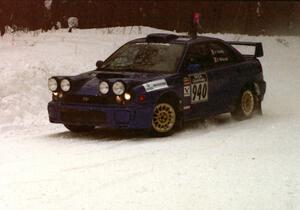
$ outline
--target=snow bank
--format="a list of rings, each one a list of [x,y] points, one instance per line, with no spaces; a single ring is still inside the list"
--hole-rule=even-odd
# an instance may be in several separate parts
[[[52,75],[74,75],[86,71],[94,69],[96,61],[101,59],[103,60],[121,45],[130,40],[135,38],[144,36],[149,33],[154,31],[158,32],[161,31],[145,27],[128,27],[124,28],[93,29],[87,30],[74,30],[74,33],[70,34],[65,30],[53,31],[46,33],[35,32],[25,33],[19,32],[15,34],[6,34],[0,41],[0,77],[2,80],[0,84],[0,125],[9,124],[26,125],[47,123],[46,105],[50,98],[50,93],[47,89],[47,79]]]
[[[115,28],[80,30],[74,30],[74,33],[70,34],[65,30],[53,31],[46,33],[34,32],[26,33],[6,34],[0,41],[0,77],[2,80],[0,84],[0,125],[6,125],[15,124],[19,125],[48,124],[46,108],[47,103],[50,99],[50,93],[47,89],[47,79],[52,75],[73,75],[96,68],[95,67],[95,62],[100,59],[104,60],[111,53],[124,43],[132,39],[144,36],[150,33],[157,32],[166,32],[161,30],[145,27],[119,27]],[[300,84],[294,78],[300,78],[298,67],[300,65],[299,52],[300,46],[300,41],[299,37],[268,37],[261,36],[257,37],[240,35],[224,34],[207,34],[207,35],[229,40],[262,41],[266,55],[261,60],[263,65],[265,76],[268,86],[264,108],[270,113],[275,114],[279,112],[283,112],[291,115],[297,112],[299,104],[299,96],[298,92]]]

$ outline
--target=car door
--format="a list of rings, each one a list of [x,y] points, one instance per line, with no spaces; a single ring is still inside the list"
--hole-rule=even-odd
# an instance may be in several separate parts
[[[183,78],[183,91],[184,101],[183,99],[184,107],[184,114],[186,120],[207,116],[211,111],[211,97],[213,97],[213,93],[211,91],[210,75],[209,71],[213,66],[214,62],[208,47],[207,43],[196,43],[189,46],[188,50],[185,57],[182,70]]]
[[[233,97],[236,93],[238,84],[237,80],[238,74],[238,70],[240,66],[237,58],[232,50],[222,42],[210,42],[208,46],[211,56],[213,60],[213,66],[208,70],[207,74],[209,75],[211,83],[211,91],[214,97],[211,98],[212,106],[211,106],[215,113],[216,114],[230,111],[231,109],[230,105],[232,104]]]

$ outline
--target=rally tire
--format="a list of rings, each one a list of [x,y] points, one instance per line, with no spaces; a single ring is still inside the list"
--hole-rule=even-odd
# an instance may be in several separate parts
[[[96,128],[93,126],[86,126],[72,125],[64,124],[65,127],[72,132],[76,133],[85,132],[89,132],[94,130]]]
[[[175,129],[178,128],[178,121],[177,123],[178,114],[175,107],[172,103],[166,101],[162,101],[158,103],[157,104],[154,109],[153,114],[151,126],[151,134],[154,136],[168,136],[174,133]]]
[[[246,88],[242,91],[237,103],[236,104],[235,110],[232,112],[231,113],[234,119],[239,120],[244,120],[252,117],[254,112],[257,107],[257,98],[253,91],[249,88]]]

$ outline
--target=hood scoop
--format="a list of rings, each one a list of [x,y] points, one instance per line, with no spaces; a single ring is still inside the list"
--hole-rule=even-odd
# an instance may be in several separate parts
[[[118,73],[98,73],[97,76],[98,79],[103,79],[118,78],[127,78],[128,76]]]

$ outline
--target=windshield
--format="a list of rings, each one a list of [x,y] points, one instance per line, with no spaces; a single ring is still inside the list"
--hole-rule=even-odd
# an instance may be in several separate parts
[[[167,73],[172,73],[176,71],[176,68],[181,57],[185,45],[180,44],[150,43],[129,43],[122,47],[112,55],[109,59],[105,61],[101,68],[104,69],[120,71],[130,71],[149,72],[160,73],[158,72]]]

